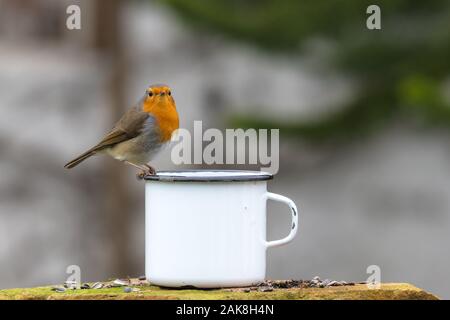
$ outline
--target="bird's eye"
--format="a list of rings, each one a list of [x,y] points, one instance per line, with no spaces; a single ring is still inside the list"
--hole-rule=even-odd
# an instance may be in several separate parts
[[[151,91],[149,91],[148,94],[149,97],[152,97],[153,96],[153,92]]]
[[[169,89],[168,94],[170,97],[171,95],[171,91]]]

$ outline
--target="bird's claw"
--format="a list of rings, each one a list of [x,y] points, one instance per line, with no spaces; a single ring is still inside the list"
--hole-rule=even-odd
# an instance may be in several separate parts
[[[141,180],[146,176],[146,172],[144,171],[142,171],[136,174],[136,178],[139,180]]]
[[[146,166],[148,170],[146,170],[146,174],[150,175],[154,175],[156,174],[156,170],[151,166],[147,165],[144,166]]]
[[[140,180],[144,179],[145,176],[150,175],[155,175],[156,173],[155,169],[153,167],[149,166],[147,166],[147,170],[139,172],[140,173],[136,174],[137,179]]]

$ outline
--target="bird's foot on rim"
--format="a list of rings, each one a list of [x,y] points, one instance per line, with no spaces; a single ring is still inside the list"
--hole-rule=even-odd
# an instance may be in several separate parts
[[[136,174],[136,178],[139,180],[142,180],[147,174],[147,172],[146,171],[142,171]]]
[[[142,180],[145,176],[150,175],[154,175],[156,174],[156,170],[152,167],[148,165],[144,165],[146,168],[146,170],[144,170],[135,175],[136,176],[138,180]]]
[[[147,165],[143,165],[149,170],[146,170],[146,174],[150,175],[154,175],[156,174],[156,170],[152,167],[151,166],[146,164]]]

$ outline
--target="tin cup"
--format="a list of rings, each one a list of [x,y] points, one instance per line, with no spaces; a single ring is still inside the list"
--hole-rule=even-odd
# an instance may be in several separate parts
[[[145,254],[145,270],[147,279],[153,284],[169,287],[179,287],[190,286],[202,288],[249,286],[264,281],[266,272],[266,250],[271,247],[281,246],[292,241],[298,230],[298,211],[293,201],[286,197],[267,191],[267,181],[273,178],[271,174],[258,171],[241,171],[237,170],[215,171],[196,171],[171,171],[159,172],[155,175],[145,177]],[[283,239],[272,241],[266,241],[266,228],[267,200],[279,201],[287,205],[292,218],[290,233]]]

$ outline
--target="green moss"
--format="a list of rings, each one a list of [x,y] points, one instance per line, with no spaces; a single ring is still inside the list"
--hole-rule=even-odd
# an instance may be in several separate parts
[[[302,289],[298,288],[286,289],[275,289],[270,292],[261,292],[257,291],[245,292],[238,290],[223,289],[215,290],[183,289],[170,289],[153,286],[139,286],[139,292],[125,293],[122,287],[99,289],[68,290],[63,293],[59,293],[52,291],[51,287],[44,287],[0,290],[0,299],[23,299],[27,300],[34,299],[43,299],[50,300],[55,299],[72,300],[81,300],[125,299],[136,300],[170,299],[191,300],[189,299],[209,300],[239,300],[243,299],[270,300],[274,299],[291,300],[295,299],[308,300],[315,300],[328,299],[335,300],[362,299],[379,300],[386,299],[390,300],[403,299],[413,300],[418,299],[423,300],[438,299],[437,297],[413,286],[408,284],[383,284],[380,289],[369,289],[364,285],[349,286],[326,288],[312,288]]]

